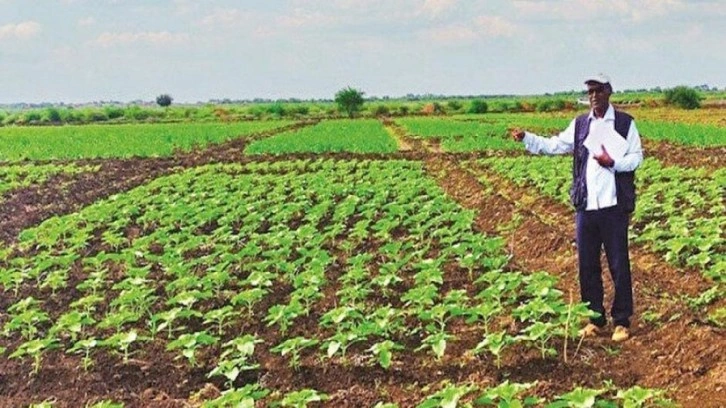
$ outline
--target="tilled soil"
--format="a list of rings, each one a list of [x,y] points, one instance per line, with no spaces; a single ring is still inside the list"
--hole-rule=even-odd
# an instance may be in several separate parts
[[[574,385],[600,387],[607,379],[622,387],[638,385],[668,389],[670,396],[686,407],[726,407],[726,351],[723,331],[707,325],[687,308],[679,296],[697,294],[708,286],[696,271],[678,271],[644,248],[634,247],[631,254],[638,315],[647,310],[660,316],[656,321],[635,320],[632,340],[616,346],[606,336],[585,341],[575,355],[576,344],[569,344],[568,365],[560,358],[543,360],[535,353],[517,349],[506,353],[501,370],[486,358],[474,358],[467,353],[480,339],[479,334],[467,332],[467,326],[453,321],[454,333],[459,338],[448,347],[447,354],[439,363],[422,353],[399,354],[389,371],[356,357],[364,350],[351,347],[349,358],[321,361],[311,353],[304,353],[300,370],[290,370],[285,359],[258,346],[255,357],[261,369],[242,374],[236,385],[257,381],[265,387],[286,391],[310,387],[329,394],[332,400],[323,405],[333,407],[369,407],[380,401],[396,401],[403,407],[414,406],[426,392],[423,387],[443,381],[470,382],[483,386],[496,384],[506,379],[519,382],[538,381],[537,392],[546,397],[570,390]],[[504,235],[513,258],[511,265],[524,271],[547,271],[560,277],[560,289],[578,300],[573,211],[560,204],[516,186],[485,168],[463,169],[464,161],[487,156],[518,155],[522,152],[500,153],[442,154],[434,143],[408,139],[401,128],[392,129],[412,150],[388,155],[331,154],[327,155],[298,154],[273,157],[244,157],[242,153],[249,137],[191,153],[180,153],[170,158],[90,160],[77,162],[101,165],[100,171],[72,176],[58,176],[41,185],[10,193],[0,203],[0,242],[12,243],[19,232],[52,216],[70,213],[98,200],[128,190],[155,178],[187,168],[210,163],[236,163],[314,158],[355,159],[398,159],[423,161],[428,174],[436,179],[443,189],[463,206],[477,211],[476,226],[482,233]],[[126,402],[126,407],[192,407],[195,393],[206,398],[218,396],[223,382],[206,378],[205,372],[192,368],[163,349],[165,343],[159,340],[149,343],[124,366],[118,357],[101,353],[90,371],[79,369],[79,357],[52,352],[37,376],[29,376],[27,363],[8,359],[0,360],[0,407],[16,407],[55,398],[59,407],[76,407],[106,399]],[[289,335],[324,336],[317,324],[320,314],[333,299],[327,293],[309,316],[301,319]],[[277,344],[280,334],[262,322],[249,322],[232,330],[258,334],[268,344]],[[662,156],[669,165],[694,166],[682,153],[672,154],[673,149],[663,148]],[[257,307],[261,312],[275,302],[283,301],[291,288],[279,288]],[[722,168],[721,158],[715,155],[704,165]],[[270,136],[276,132],[266,132],[253,138]],[[658,152],[658,145],[645,148]],[[564,344],[556,345],[561,354]],[[3,309],[9,306],[0,300]]]
[[[584,343],[582,349],[590,362],[592,375],[601,378],[631,378],[642,386],[674,390],[670,395],[684,406],[726,407],[726,380],[723,376],[726,365],[725,331],[708,325],[687,307],[680,297],[687,295],[694,296],[709,287],[696,270],[680,270],[662,262],[660,258],[641,247],[631,247],[634,294],[636,298],[636,313],[632,330],[633,338],[621,345],[615,345],[605,336]],[[514,185],[486,168],[480,168],[473,171],[489,182],[482,185],[476,177],[451,161],[434,158],[426,161],[430,174],[437,178],[446,192],[467,208],[477,209],[479,213],[476,223],[484,233],[501,234],[501,226],[510,222],[515,214],[519,215],[517,225],[504,233],[515,264],[524,271],[544,270],[560,277],[560,289],[578,298],[576,251],[574,245],[574,217],[572,211],[555,201]],[[604,273],[606,285],[606,305],[611,302],[612,291],[607,264],[603,256]],[[662,316],[656,322],[646,322],[636,316],[646,311]],[[553,381],[572,381],[561,378],[557,379],[544,376]]]

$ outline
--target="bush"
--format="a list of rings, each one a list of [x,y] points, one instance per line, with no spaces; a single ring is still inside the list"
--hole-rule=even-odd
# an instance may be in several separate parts
[[[62,121],[61,115],[58,109],[53,107],[49,107],[51,108],[47,108],[44,114],[43,120],[44,122],[59,123]]]
[[[124,116],[124,109],[120,107],[114,106],[107,106],[103,109],[105,113],[109,119],[115,119],[120,118]]]
[[[376,116],[389,116],[390,114],[390,108],[387,106],[383,104],[379,105],[378,105],[374,108],[373,113]]]
[[[482,114],[487,112],[488,110],[488,106],[486,102],[481,100],[473,100],[469,108],[468,113],[475,114]]]
[[[456,111],[460,110],[463,106],[461,102],[456,100],[452,100],[447,102],[447,108],[451,111]]]
[[[40,112],[33,110],[31,110],[24,113],[23,122],[26,123],[35,123],[40,122],[42,118]]]
[[[132,105],[126,109],[124,113],[124,117],[130,120],[139,120],[139,121],[147,119],[150,115],[149,110],[143,109],[137,105]]]
[[[536,110],[538,112],[550,112],[564,110],[566,106],[565,101],[558,99],[546,99],[537,103]]]
[[[106,121],[109,119],[107,115],[104,111],[93,109],[89,109],[84,112],[85,120],[88,122],[101,122]]]
[[[402,105],[398,107],[398,111],[401,116],[405,116],[409,114],[410,110],[410,107],[407,105]]]
[[[280,103],[274,103],[267,108],[268,113],[280,117],[285,115],[286,113],[286,109],[284,105]]]
[[[700,107],[701,96],[695,89],[684,86],[679,86],[665,91],[665,102],[668,104],[677,106],[684,109],[695,109]]]

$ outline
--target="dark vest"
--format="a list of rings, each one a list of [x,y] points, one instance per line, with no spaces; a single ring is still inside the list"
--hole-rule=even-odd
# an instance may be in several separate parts
[[[586,167],[589,153],[587,148],[583,144],[589,132],[589,121],[588,114],[584,114],[576,118],[575,129],[575,140],[573,152],[573,182],[570,193],[571,202],[578,211],[585,211],[587,204]],[[634,211],[636,197],[634,180],[635,176],[634,172],[616,172],[615,176],[617,203],[618,208],[626,212],[630,213]],[[628,132],[633,118],[626,113],[616,110],[615,113],[615,129],[623,138],[627,139]]]

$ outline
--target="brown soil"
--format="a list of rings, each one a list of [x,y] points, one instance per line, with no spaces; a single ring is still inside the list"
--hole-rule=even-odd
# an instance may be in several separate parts
[[[679,270],[663,262],[661,258],[636,245],[630,250],[638,313],[651,312],[661,316],[653,323],[635,319],[632,330],[633,338],[617,348],[605,337],[583,343],[582,351],[590,363],[591,374],[600,378],[621,378],[630,379],[643,386],[673,390],[672,397],[685,406],[700,406],[719,407],[726,406],[726,393],[713,393],[724,389],[726,362],[724,331],[704,324],[679,298],[685,295],[696,295],[709,287],[696,270]],[[560,277],[560,289],[576,298],[579,296],[576,267],[576,253],[573,245],[574,223],[572,210],[550,199],[533,195],[532,191],[520,188],[485,168],[477,168],[473,172],[488,181],[483,186],[475,176],[452,161],[433,158],[427,161],[427,170],[438,180],[446,192],[466,207],[479,210],[477,225],[486,233],[506,235],[515,265],[526,271],[544,270]],[[501,226],[509,222],[516,213],[521,221],[502,233]],[[601,352],[610,347],[616,348],[617,355],[611,356]],[[606,279],[606,294],[612,293],[610,282]],[[607,264],[603,257],[604,275],[608,277]],[[569,378],[552,379],[571,382]],[[606,305],[612,300],[606,295]]]
[[[515,349],[506,354],[500,370],[488,358],[472,358],[467,352],[482,338],[459,322],[451,323],[457,340],[450,344],[445,357],[436,363],[424,352],[397,354],[392,367],[387,371],[360,358],[367,345],[352,346],[346,359],[318,360],[317,352],[303,352],[302,365],[297,371],[287,367],[287,360],[266,350],[281,339],[279,331],[255,320],[227,330],[234,333],[255,333],[266,342],[254,352],[261,369],[241,374],[235,385],[254,382],[284,392],[310,387],[332,396],[324,407],[370,407],[381,401],[395,401],[402,407],[414,406],[441,381],[470,382],[484,387],[506,380],[521,382],[538,381],[537,392],[546,397],[570,390],[575,385],[601,387],[604,380],[611,380],[619,387],[638,385],[668,389],[670,396],[686,407],[726,407],[726,350],[723,331],[706,325],[686,307],[679,296],[697,294],[708,286],[696,271],[678,271],[644,248],[634,247],[631,253],[638,314],[649,311],[660,316],[654,321],[635,320],[633,330],[634,338],[617,347],[606,337],[585,341],[575,356],[575,345],[569,345],[569,364],[560,359],[541,359],[536,353]],[[210,163],[266,161],[315,158],[348,159],[396,159],[424,161],[427,173],[436,179],[443,189],[463,206],[478,211],[476,226],[482,233],[504,235],[513,258],[512,266],[525,271],[545,270],[560,277],[560,289],[578,299],[572,211],[558,203],[518,187],[486,168],[465,169],[465,162],[479,157],[522,154],[517,152],[483,152],[467,154],[443,154],[428,142],[408,138],[402,129],[387,121],[386,125],[413,149],[391,155],[313,154],[248,157],[241,155],[249,137],[193,153],[181,153],[166,159],[91,160],[77,162],[101,165],[99,172],[57,177],[40,186],[14,192],[0,201],[0,242],[12,243],[20,231],[54,215],[65,214],[113,194],[129,190],[152,179],[181,169]],[[55,399],[57,407],[77,407],[107,399],[123,402],[129,407],[189,407],[197,394],[207,398],[218,396],[224,381],[207,379],[204,370],[190,368],[184,360],[174,360],[175,354],[163,349],[165,341],[158,339],[143,346],[125,366],[116,355],[101,353],[95,356],[96,365],[87,372],[79,368],[79,357],[50,352],[37,376],[30,376],[27,361],[0,359],[0,407],[19,407],[48,398]],[[288,335],[323,336],[330,334],[316,325],[319,317],[334,301],[335,282],[345,255],[338,252],[338,266],[332,267],[329,286],[308,317],[298,319]],[[258,317],[273,303],[286,302],[291,288],[279,287],[254,309]],[[4,310],[27,293],[0,297],[0,310]],[[54,299],[56,313],[64,309],[71,297]],[[460,271],[447,269],[447,280],[459,282]],[[690,166],[692,161],[679,161],[681,156],[669,156],[674,164]],[[417,339],[397,339],[404,344],[417,343]],[[101,249],[96,242],[90,253]],[[273,131],[252,137],[268,137]],[[77,284],[80,274],[69,286]]]
[[[704,147],[684,146],[662,141],[658,142],[647,140],[643,140],[643,146],[646,156],[655,158],[666,166],[675,166],[695,168],[702,167],[711,170],[723,169],[726,165],[726,147]]]

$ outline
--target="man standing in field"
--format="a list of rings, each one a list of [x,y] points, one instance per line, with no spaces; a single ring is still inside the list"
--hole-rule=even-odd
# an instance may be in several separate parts
[[[633,302],[630,264],[628,250],[628,227],[630,215],[635,207],[634,171],[641,164],[643,157],[640,137],[632,117],[624,112],[618,111],[608,102],[613,90],[609,78],[602,74],[586,78],[585,82],[591,109],[589,113],[576,117],[563,132],[550,138],[545,138],[517,129],[512,130],[512,137],[518,141],[523,141],[528,152],[539,154],[560,154],[573,153],[573,182],[570,194],[572,203],[576,209],[576,235],[580,284],[582,301],[589,302],[589,308],[599,314],[580,333],[584,336],[596,336],[607,323],[603,303],[603,285],[600,259],[601,247],[604,247],[615,290],[611,313],[615,327],[611,339],[618,342],[629,339],[630,318],[633,313]]]

